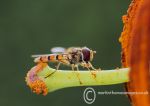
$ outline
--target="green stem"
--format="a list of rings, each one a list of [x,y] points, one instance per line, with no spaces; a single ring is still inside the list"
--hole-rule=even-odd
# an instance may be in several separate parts
[[[127,68],[118,69],[110,70],[106,70],[88,71],[81,71],[63,70],[57,70],[53,69],[48,66],[46,66],[42,71],[38,72],[38,77],[40,77],[45,83],[47,87],[49,92],[50,92],[63,88],[79,86],[88,86],[105,85],[110,85],[115,84],[124,83],[129,81],[129,75],[128,77],[129,71],[129,69]],[[50,74],[50,73],[54,73],[47,77],[46,76]],[[57,72],[54,72],[55,71]]]

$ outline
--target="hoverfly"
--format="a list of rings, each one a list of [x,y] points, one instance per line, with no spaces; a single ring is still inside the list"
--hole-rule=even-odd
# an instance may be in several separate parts
[[[86,47],[71,47],[67,49],[60,47],[55,47],[51,49],[52,54],[37,55],[33,55],[31,56],[35,58],[34,61],[35,63],[46,62],[56,62],[59,64],[56,66],[56,70],[58,70],[61,63],[62,64],[67,65],[72,67],[72,70],[75,70],[76,67],[76,70],[79,70],[78,66],[80,65],[81,66],[88,69],[88,70],[93,69],[91,70],[96,70],[91,63],[92,59],[93,61],[94,53],[95,55],[96,51],[94,51]]]

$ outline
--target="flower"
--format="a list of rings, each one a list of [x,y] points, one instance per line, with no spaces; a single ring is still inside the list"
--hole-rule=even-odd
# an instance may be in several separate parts
[[[27,84],[31,89],[32,91],[38,94],[43,93],[41,94],[46,95],[48,93],[48,89],[44,81],[40,78],[38,78],[40,77],[36,74],[43,69],[43,68],[47,66],[47,64],[45,63],[40,63],[38,64],[29,71],[28,71],[26,79]]]
[[[150,76],[150,1],[148,0],[133,0],[128,10],[127,15],[123,16],[123,20],[124,26],[123,31],[119,40],[121,42],[122,48],[122,63],[124,67],[130,67],[131,71],[129,77],[130,75],[130,82],[127,83],[127,90],[130,92],[150,92],[150,82],[149,84]],[[142,94],[144,95],[129,95],[134,106],[150,106],[150,95],[146,95]]]

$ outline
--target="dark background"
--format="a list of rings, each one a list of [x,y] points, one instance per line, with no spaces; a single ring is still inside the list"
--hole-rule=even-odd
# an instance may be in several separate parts
[[[122,15],[125,14],[127,9],[130,2],[129,0],[0,0],[0,106],[60,106],[85,106],[87,105],[83,100],[82,96],[83,92],[86,87],[67,88],[48,94],[47,96],[37,95],[31,92],[29,88],[26,86],[25,79],[26,74],[30,68],[35,65],[32,58],[30,58],[30,55],[35,54],[40,54],[49,53],[51,48],[57,46],[69,47],[72,46],[86,46],[93,49],[97,51],[97,53],[94,59],[93,63],[95,67],[101,67],[101,69],[112,69],[117,67],[121,67],[120,56],[121,49],[118,39],[122,30],[123,25],[121,19]],[[129,101],[125,95],[97,95],[96,101],[90,106],[130,106]],[[103,86],[99,86],[93,88],[97,91],[124,91],[124,84],[117,84],[119,85]]]

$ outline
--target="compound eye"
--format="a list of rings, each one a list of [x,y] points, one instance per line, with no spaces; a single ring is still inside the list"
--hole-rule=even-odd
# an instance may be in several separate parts
[[[86,48],[83,48],[82,50],[83,56],[83,60],[87,62],[88,61],[90,61],[90,49]]]

